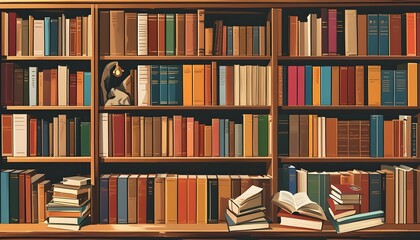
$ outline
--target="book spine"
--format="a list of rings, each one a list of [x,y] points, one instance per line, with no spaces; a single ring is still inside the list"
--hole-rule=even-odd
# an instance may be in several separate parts
[[[154,223],[154,183],[154,179],[152,178],[148,178],[147,181],[147,195],[146,200],[147,204],[146,215],[146,223]]]
[[[9,176],[10,170],[3,170],[0,174],[0,188],[1,192],[0,199],[0,221],[2,224],[6,224],[10,222],[9,219],[10,219],[9,196],[10,198],[9,191]]]
[[[81,122],[80,125],[80,155],[83,156],[90,156],[90,142],[91,144],[90,137],[90,122]]]
[[[305,101],[305,105],[309,105],[308,106],[312,105],[312,98],[313,100],[312,93],[312,88],[313,90],[312,84],[313,80],[312,79],[312,66],[308,65],[306,66],[305,67]]]
[[[44,55],[46,56],[50,56],[50,22],[50,17],[45,17],[44,20]]]
[[[380,174],[374,173],[376,174],[369,174],[369,211],[371,212],[379,210],[381,210],[381,178]]]
[[[86,106],[90,106],[91,104],[91,72],[84,72],[83,81],[83,105]]]
[[[219,66],[219,105],[226,105],[226,66]]]
[[[121,178],[121,176],[119,176],[117,182],[117,223],[120,224],[128,223],[128,205],[127,207],[128,201],[128,197],[127,192],[128,194],[127,183],[127,178]]]
[[[328,9],[328,53],[331,55],[336,55],[337,53],[337,10],[335,9]],[[340,39],[341,41],[343,40],[341,39]]]
[[[417,128],[418,124],[416,123],[412,123],[411,130],[412,131],[411,136],[412,136],[411,141],[411,156],[413,157],[417,157],[417,144],[418,138],[417,140],[418,132],[417,134],[418,130]]]
[[[101,177],[100,182],[100,211],[99,213],[100,223],[105,224],[109,223],[109,191],[108,193],[109,185],[109,178]]]
[[[207,202],[207,223],[218,223],[218,180],[216,179],[209,179],[207,189],[208,189],[207,196],[208,197]]]
[[[389,55],[389,14],[379,14],[379,20],[378,18],[379,26],[379,55]]]
[[[378,15],[376,14],[368,14],[368,55],[378,55],[379,51],[378,44],[378,27],[379,29],[378,22]]]
[[[171,56],[175,55],[175,15],[173,14],[166,14],[166,25],[165,27],[166,31],[165,35],[166,41],[166,47],[165,45],[166,54],[167,56]]]
[[[395,76],[394,95],[395,105],[398,106],[407,106],[407,70],[395,70]]]
[[[381,105],[386,106],[394,106],[394,75],[395,71],[391,70],[382,70],[381,73]]]
[[[160,74],[159,69],[160,69],[159,65],[152,65],[151,68],[151,105],[159,105],[160,103],[160,82],[159,84],[160,78]]]
[[[321,66],[321,105],[331,105],[331,66]]]
[[[159,100],[160,105],[167,105],[168,103],[168,66],[166,65],[160,65],[159,68],[159,76],[160,96],[160,102]]]

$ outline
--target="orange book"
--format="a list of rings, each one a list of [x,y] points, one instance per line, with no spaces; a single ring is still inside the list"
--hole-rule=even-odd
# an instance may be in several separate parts
[[[193,93],[192,91],[193,99],[193,105],[197,105],[201,106],[204,105],[204,88],[205,80],[204,69],[204,65],[193,65]]]
[[[338,136],[337,138],[338,131],[338,119],[336,118],[326,118],[326,156],[329,157],[337,157],[338,150],[337,145]]]
[[[418,64],[416,63],[408,63],[408,68],[407,75],[408,73],[407,80],[407,87],[408,93],[407,91],[408,106],[410,106],[417,107],[418,103]]]
[[[319,106],[320,104],[320,66],[313,66],[313,105],[315,106]]]
[[[197,178],[197,224],[206,224],[207,222],[207,179],[206,175],[200,175]]]
[[[219,138],[220,134],[220,123],[219,119],[215,118],[213,118],[212,121],[212,156],[215,157],[219,157],[220,152],[219,151],[219,146],[220,142]],[[252,119],[251,117],[251,121],[252,123]],[[251,130],[252,132],[252,129]],[[252,148],[252,145],[251,146]]]
[[[212,97],[211,90],[212,92],[211,81],[211,65],[209,64],[205,64],[204,67],[204,105],[212,105]]]
[[[416,13],[406,13],[406,38],[407,44],[406,42],[407,50],[407,56],[416,56]]]
[[[200,143],[199,130],[199,123],[198,121],[194,121],[193,128],[193,137],[194,141],[193,148],[193,156],[199,157],[199,147]]]
[[[194,155],[194,140],[195,142],[194,135],[194,118],[192,117],[188,117],[187,120],[187,135],[186,133],[187,141],[187,157],[193,157]]]
[[[193,71],[193,66],[191,65],[183,65],[183,105],[186,106],[192,106],[193,102],[193,78],[193,74],[192,69]]]
[[[298,56],[298,40],[299,36],[298,31],[298,17],[296,16],[290,16],[289,19],[290,22],[288,23],[290,24],[289,29],[289,46],[290,56]]]
[[[173,118],[173,130],[174,134],[173,135],[174,151],[174,155],[175,157],[179,157],[182,156],[182,148],[181,144],[182,140],[182,116],[176,115]]]
[[[77,99],[77,106],[83,106],[84,104],[84,94],[83,90],[84,82],[84,72],[82,71],[77,71],[77,89],[76,93]]]
[[[393,125],[392,120],[385,120],[384,123],[384,157],[394,157],[394,137]]]
[[[246,157],[252,157],[253,155],[253,129],[252,125],[253,121],[253,117],[252,114],[243,114],[243,156]]]
[[[364,66],[356,66],[356,78],[355,85],[356,92],[355,97],[356,105],[364,105]]]
[[[175,174],[169,174],[166,176],[165,189],[165,224],[176,224],[177,222],[177,205],[178,207],[177,200],[177,175]]]
[[[212,156],[212,126],[205,126],[204,129],[204,156],[206,157],[208,157]]]
[[[343,185],[349,185],[354,184],[354,182],[353,175],[348,172],[340,172],[340,184]]]
[[[188,175],[187,188],[187,218],[188,224],[193,224],[197,223],[197,176],[195,175]],[[178,223],[180,223],[179,220]]]
[[[187,196],[188,191],[187,190],[187,184],[188,176],[186,175],[179,175],[178,178],[178,187],[177,192],[178,190],[177,197],[178,208],[177,211],[178,211],[177,218],[178,224],[186,224],[187,222],[187,211],[188,207]]]
[[[372,65],[368,66],[368,105],[371,106],[380,106],[381,104],[381,66],[375,66]]]
[[[218,175],[218,196],[219,200],[218,209],[218,219],[219,223],[222,222],[226,222],[225,215],[224,215],[226,211],[228,202],[228,199],[231,198],[231,180],[229,176],[230,175]]]

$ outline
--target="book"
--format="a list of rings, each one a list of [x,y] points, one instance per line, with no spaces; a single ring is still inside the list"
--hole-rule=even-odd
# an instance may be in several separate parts
[[[299,213],[299,214],[319,219],[326,220],[326,216],[324,212],[320,206],[316,203],[310,200],[307,194],[303,192],[297,193],[293,195],[287,191],[281,191],[273,195],[272,202],[281,208],[290,213]]]
[[[225,217],[227,221],[229,231],[239,231],[252,230],[265,229],[269,228],[269,224],[265,218],[260,218],[249,221],[241,224],[237,224],[237,225],[231,220],[227,214],[226,213]]]
[[[337,233],[342,233],[349,232],[381,225],[384,223],[383,220],[384,212],[382,211],[375,211],[373,212],[363,213],[341,218],[337,220],[330,218],[330,220],[335,229],[336,229]]]
[[[309,217],[297,214],[291,214],[281,209],[277,215],[277,217],[280,217],[280,225],[294,227],[311,229],[316,230],[320,230],[322,229],[323,221],[312,217]]]

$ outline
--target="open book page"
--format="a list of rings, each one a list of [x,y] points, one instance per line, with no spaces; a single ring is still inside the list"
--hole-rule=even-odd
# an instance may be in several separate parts
[[[286,191],[280,191],[274,195],[272,199],[273,203],[274,203],[281,208],[291,213],[295,212],[296,211],[295,202],[293,195],[290,192]]]
[[[326,217],[324,212],[320,206],[316,203],[310,200],[306,192],[299,192],[294,195],[294,198],[297,210],[300,214],[324,220],[326,220]]]
[[[250,188],[245,191],[245,192],[235,199],[234,200],[238,205],[242,205],[243,204],[247,201],[251,199],[262,192],[263,189],[259,187],[252,185]]]

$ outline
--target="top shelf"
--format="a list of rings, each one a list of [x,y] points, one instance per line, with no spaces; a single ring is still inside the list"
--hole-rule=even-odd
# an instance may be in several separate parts
[[[92,60],[92,57],[90,56],[4,56],[3,55],[2,60],[19,61],[34,61],[32,60],[41,61],[88,61]]]
[[[383,60],[392,61],[398,60],[407,61],[420,61],[420,56],[343,56],[339,55],[337,56],[282,56],[278,57],[279,62],[280,61],[333,61],[337,61],[335,60],[344,61],[357,61],[355,60],[362,61],[385,61]]]
[[[240,61],[247,60],[247,61],[251,60],[256,61],[254,60],[263,61],[269,61],[271,58],[271,56],[212,56],[208,55],[206,56],[100,56],[100,60],[125,60],[148,61],[168,61],[177,60],[177,61],[181,60],[190,61],[194,60],[213,61],[219,60],[228,61]]]

